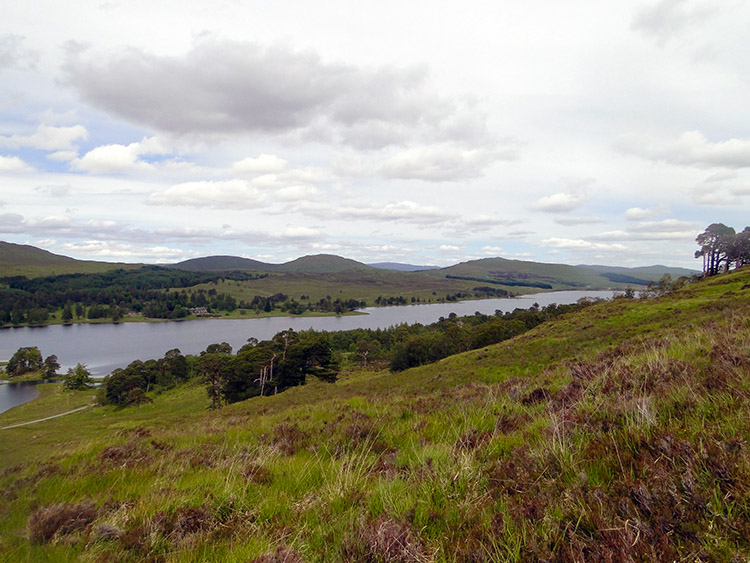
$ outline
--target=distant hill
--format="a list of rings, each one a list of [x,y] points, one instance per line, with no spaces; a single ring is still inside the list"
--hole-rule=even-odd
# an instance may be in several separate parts
[[[353,260],[334,255],[320,254],[301,257],[283,264],[272,264],[245,258],[230,256],[212,256],[187,260],[170,266],[175,268],[192,271],[214,271],[251,270],[269,272],[330,274],[361,270],[372,270],[370,266]]]
[[[439,269],[439,266],[429,265],[416,265],[393,262],[381,262],[379,263],[372,263],[368,265],[375,268],[406,272],[421,271]]]
[[[595,270],[601,273],[614,273],[626,275],[644,279],[648,281],[656,281],[666,274],[669,274],[672,278],[687,277],[697,274],[701,274],[701,270],[695,270],[683,268],[660,265],[655,265],[643,267],[635,267],[631,268],[600,265],[581,265],[580,267]]]
[[[320,274],[337,273],[360,270],[365,271],[372,270],[372,267],[360,262],[334,255],[324,254],[305,256],[278,266],[276,270],[280,272],[297,273],[313,273]]]
[[[622,288],[632,285],[645,285],[650,281],[657,281],[667,272],[675,278],[685,275],[689,276],[698,272],[681,268],[671,268],[664,266],[654,266],[635,268],[596,266],[577,266],[510,260],[502,258],[488,258],[465,262],[449,267],[425,272],[430,275],[440,275],[453,279],[460,279],[519,288],[556,289],[581,289]]]
[[[218,271],[241,270],[273,271],[277,265],[246,258],[232,256],[218,255],[185,260],[167,267],[191,271]]]
[[[377,285],[384,282],[383,276],[409,276],[409,281],[405,278],[389,280],[397,285],[417,286],[424,290],[424,281],[440,279],[454,285],[431,288],[452,292],[478,286],[515,288],[515,292],[535,290],[624,288],[628,286],[646,285],[650,281],[657,281],[666,273],[675,278],[694,275],[699,271],[658,265],[632,268],[597,265],[582,265],[578,266],[511,260],[498,257],[468,261],[444,268],[389,262],[367,264],[328,253],[301,257],[283,264],[271,264],[252,259],[225,255],[210,256],[186,260],[166,267],[192,271],[225,271],[240,270],[287,274],[346,275],[348,281],[366,285],[371,282]],[[78,260],[49,252],[33,246],[16,244],[0,241],[0,277],[20,275],[31,277],[69,273],[96,273],[118,268],[136,268],[142,265]],[[374,272],[380,272],[375,282]]]
[[[0,241],[0,277],[15,276],[37,277],[51,275],[78,273],[97,273],[118,268],[135,268],[141,265],[79,260],[47,251],[30,245],[24,245]]]
[[[5,266],[38,266],[62,264],[72,264],[79,261],[72,258],[55,254],[45,250],[29,245],[23,245],[0,241],[0,265]]]

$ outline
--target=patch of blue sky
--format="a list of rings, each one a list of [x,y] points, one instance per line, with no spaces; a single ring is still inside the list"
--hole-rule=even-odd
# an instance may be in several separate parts
[[[147,130],[141,127],[130,124],[123,121],[113,119],[106,115],[95,111],[87,111],[82,116],[80,123],[86,127],[88,134],[87,139],[77,141],[80,148],[79,155],[81,156],[99,146],[118,144],[125,145],[141,141],[147,137],[153,136],[153,132]]]
[[[24,147],[16,149],[4,149],[0,150],[0,154],[7,156],[15,156],[19,158],[29,166],[38,171],[50,173],[65,173],[70,172],[70,167],[69,162],[48,158],[54,151]]]

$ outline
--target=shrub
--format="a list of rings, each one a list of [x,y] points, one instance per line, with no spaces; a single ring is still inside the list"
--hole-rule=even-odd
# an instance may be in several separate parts
[[[72,505],[63,503],[49,505],[36,511],[29,517],[28,524],[31,543],[46,543],[52,541],[56,537],[85,529],[95,520],[98,514],[97,508],[91,502],[87,501],[82,503]]]

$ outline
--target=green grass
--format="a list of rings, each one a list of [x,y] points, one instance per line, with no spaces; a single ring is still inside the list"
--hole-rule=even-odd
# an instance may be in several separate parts
[[[431,277],[419,272],[407,273],[384,270],[371,269],[364,271],[350,271],[323,274],[307,273],[273,273],[264,278],[240,282],[229,280],[215,284],[203,284],[192,289],[215,289],[220,293],[226,293],[239,300],[251,301],[254,296],[259,295],[265,297],[278,293],[284,293],[299,302],[304,294],[314,303],[328,296],[332,298],[365,300],[369,306],[374,306],[376,297],[403,297],[410,301],[412,297],[423,302],[435,302],[449,294],[460,292],[469,292],[479,284],[471,281],[442,279]]]
[[[651,301],[619,300],[560,317],[510,341],[397,374],[371,371],[348,372],[335,385],[316,382],[270,397],[259,397],[210,413],[204,389],[194,384],[155,396],[152,404],[118,410],[100,407],[39,424],[0,432],[0,559],[9,561],[80,560],[250,561],[265,554],[295,554],[304,561],[390,561],[663,560],[718,561],[750,559],[750,271],[719,277]],[[66,395],[49,386],[40,399],[0,415],[0,424],[61,407]],[[54,526],[55,518],[69,523],[40,542],[29,541]]]

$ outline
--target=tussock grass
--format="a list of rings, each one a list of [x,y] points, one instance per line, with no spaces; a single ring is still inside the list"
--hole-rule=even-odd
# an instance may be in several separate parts
[[[0,489],[0,559],[10,561],[68,560],[175,561],[725,561],[750,559],[750,273],[740,271],[649,301],[615,301],[557,319],[515,339],[401,373],[352,372],[336,385],[315,382],[272,397],[260,397],[213,412],[204,411],[208,401],[200,388],[179,389],[156,397],[153,404],[119,410],[96,408],[35,429],[13,429],[0,434]]]

